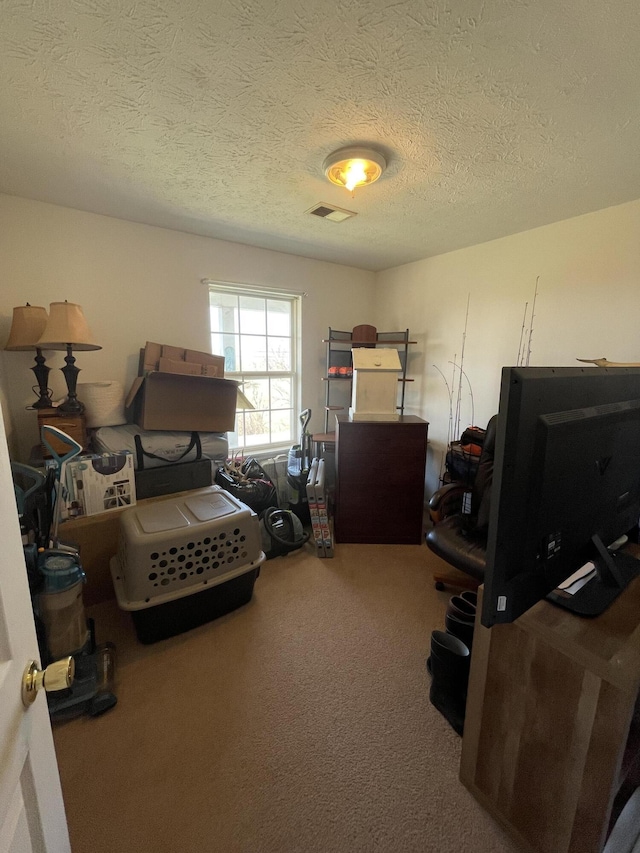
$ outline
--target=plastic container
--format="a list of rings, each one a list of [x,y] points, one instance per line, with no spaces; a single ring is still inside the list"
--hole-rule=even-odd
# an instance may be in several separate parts
[[[135,610],[121,598],[121,592],[116,575],[114,575],[114,584],[119,605],[124,609],[130,610],[137,638],[142,644],[151,644],[185,632],[227,614],[248,603],[252,598],[255,581],[259,575],[261,562],[265,559],[263,554],[259,564],[243,570],[240,574],[209,586],[196,589],[185,595],[174,598],[166,597],[162,603],[156,603],[151,606]],[[117,570],[117,558],[112,558],[111,565],[112,576]]]
[[[44,551],[39,559],[38,568],[44,579],[44,592],[51,593],[65,590],[79,582],[85,580],[84,572],[74,556],[60,551]]]
[[[37,597],[37,611],[45,627],[47,648],[51,658],[54,659],[79,652],[88,643],[90,636],[83,601],[83,587],[85,580],[85,575],[75,555],[64,551],[52,550],[38,553],[38,570],[44,579],[42,588]]]
[[[38,595],[38,613],[45,627],[47,648],[52,659],[57,659],[64,656],[74,654],[82,650],[89,640],[90,634],[88,628],[82,596],[83,580],[79,580],[65,589],[52,592],[43,592]]]
[[[264,560],[258,518],[254,511],[217,485],[180,495],[172,495],[144,506],[137,506],[123,512],[120,519],[120,536],[118,554],[111,559],[110,568],[118,603],[121,609],[131,612],[138,639],[144,643],[150,643],[182,632],[229,612],[250,600],[260,567]]]

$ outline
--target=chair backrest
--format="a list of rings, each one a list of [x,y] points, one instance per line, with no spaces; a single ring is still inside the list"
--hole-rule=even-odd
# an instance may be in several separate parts
[[[471,515],[473,519],[476,532],[482,532],[488,528],[494,463],[497,420],[498,416],[494,415],[489,420],[476,475],[472,488],[471,507]]]
[[[352,340],[358,343],[353,346],[362,347],[374,347],[377,340],[377,330],[374,326],[366,324],[360,324],[362,325],[355,326],[352,331]]]

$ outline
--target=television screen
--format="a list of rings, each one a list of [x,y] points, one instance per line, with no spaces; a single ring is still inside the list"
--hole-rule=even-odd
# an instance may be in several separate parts
[[[636,527],[640,514],[640,368],[524,368],[503,368],[497,431],[494,477],[488,538],[482,623],[487,626],[512,621],[545,597],[584,616],[593,616],[603,611],[640,571],[640,562],[616,548],[621,538]]]

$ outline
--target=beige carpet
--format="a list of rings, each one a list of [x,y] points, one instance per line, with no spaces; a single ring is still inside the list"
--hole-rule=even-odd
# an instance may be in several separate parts
[[[264,563],[249,605],[209,624],[148,647],[138,643],[128,616],[110,602],[92,608],[99,641],[112,640],[118,648],[117,706],[100,718],[82,717],[53,727],[74,853],[373,853],[514,853],[516,848],[457,780],[461,741],[429,702],[425,664],[431,630],[442,627],[448,593],[434,591],[430,570],[441,563],[423,546],[341,545],[332,560],[318,560],[307,550]]]

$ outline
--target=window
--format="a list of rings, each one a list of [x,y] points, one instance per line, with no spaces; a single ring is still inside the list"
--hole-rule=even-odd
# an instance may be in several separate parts
[[[210,294],[211,352],[225,357],[225,377],[241,382],[240,389],[254,409],[239,408],[236,417],[236,431],[228,435],[230,447],[250,449],[254,451],[288,445],[293,442],[298,404],[298,358],[297,333],[300,296],[279,292],[263,291],[247,287],[221,284],[209,284]]]

